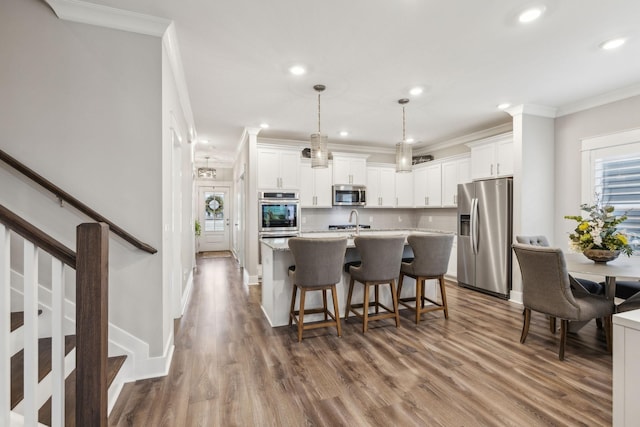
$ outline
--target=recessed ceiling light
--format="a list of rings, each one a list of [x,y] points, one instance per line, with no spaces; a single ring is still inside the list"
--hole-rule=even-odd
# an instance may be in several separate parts
[[[526,10],[521,13],[518,17],[519,22],[524,23],[529,23],[538,19],[543,13],[545,9],[541,6],[537,7],[534,7]]]
[[[415,87],[411,89],[410,88],[409,94],[415,96],[422,94],[423,92],[423,88],[421,87]]]
[[[343,131],[345,130],[339,132],[339,134],[340,136],[345,137],[349,135],[349,132],[347,131]]]
[[[289,72],[293,75],[294,75],[298,76],[303,75],[306,73],[306,69],[304,66],[300,65],[294,65],[289,68]]]
[[[260,128],[265,129],[269,128],[269,124],[267,123],[261,123],[260,126]]]
[[[414,138],[406,138],[405,142],[409,143],[413,143],[414,142]]]
[[[610,50],[615,49],[622,46],[626,41],[626,39],[624,38],[617,38],[615,39],[609,40],[601,44],[600,47],[605,50]]]
[[[501,110],[504,110],[510,107],[512,105],[509,103],[502,103],[498,105],[497,104],[497,108]]]

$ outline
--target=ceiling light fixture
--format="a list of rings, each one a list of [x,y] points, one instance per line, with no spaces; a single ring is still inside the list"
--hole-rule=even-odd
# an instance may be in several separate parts
[[[415,87],[411,89],[410,88],[409,94],[413,96],[421,95],[423,92],[424,91],[422,87]]]
[[[510,107],[512,105],[509,103],[502,103],[497,105],[497,108],[501,110],[504,110]]]
[[[545,9],[545,8],[541,6],[539,7],[534,7],[526,10],[521,13],[518,17],[518,21],[521,23],[529,23],[534,21],[541,17]]]
[[[602,43],[600,46],[603,50],[610,50],[618,48],[625,44],[626,40],[625,38],[615,38],[617,39],[612,39]]]
[[[349,135],[349,132],[347,131],[340,131],[339,135],[343,137],[345,137]]]
[[[209,168],[208,162],[210,157],[209,156],[205,156],[207,167],[205,168],[198,168],[197,172],[198,178],[211,179],[215,179],[216,177],[216,169],[212,168]]]
[[[327,144],[328,136],[321,134],[320,120],[321,116],[320,101],[321,94],[326,88],[324,85],[318,84],[313,86],[313,88],[318,94],[318,132],[313,134],[310,136],[312,168],[328,168],[328,149]]]
[[[402,141],[396,144],[396,172],[411,172],[412,168],[412,148],[406,139],[405,134],[405,106],[410,100],[406,98],[401,99],[397,101],[402,107]]]
[[[260,128],[264,129],[268,129],[269,128],[269,124],[267,123],[261,123],[260,126]]]
[[[289,71],[292,75],[299,76],[306,74],[306,70],[304,66],[298,65],[294,65],[289,68]]]

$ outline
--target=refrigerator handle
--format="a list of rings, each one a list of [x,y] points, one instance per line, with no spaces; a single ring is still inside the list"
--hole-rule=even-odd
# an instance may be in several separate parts
[[[478,218],[478,199],[473,197],[471,205],[470,232],[471,236],[472,252],[477,255],[478,251],[478,241],[477,243],[478,235],[478,226],[477,222]]]

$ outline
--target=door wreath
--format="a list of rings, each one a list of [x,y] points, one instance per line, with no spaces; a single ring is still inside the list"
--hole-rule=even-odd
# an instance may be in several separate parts
[[[215,216],[223,213],[224,206],[224,202],[222,197],[218,195],[212,195],[206,198],[205,205],[205,209],[208,214]]]

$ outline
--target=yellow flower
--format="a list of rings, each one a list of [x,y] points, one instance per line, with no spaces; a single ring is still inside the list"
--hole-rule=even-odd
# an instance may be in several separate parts
[[[580,229],[578,230],[584,231],[589,228],[589,226],[588,222],[585,221],[581,223],[580,224],[578,228]]]
[[[615,237],[624,245],[628,244],[628,240],[626,236],[623,234],[619,234]]]
[[[587,241],[591,240],[592,237],[591,237],[590,233],[586,233],[581,236],[580,235],[580,240],[583,241]]]

